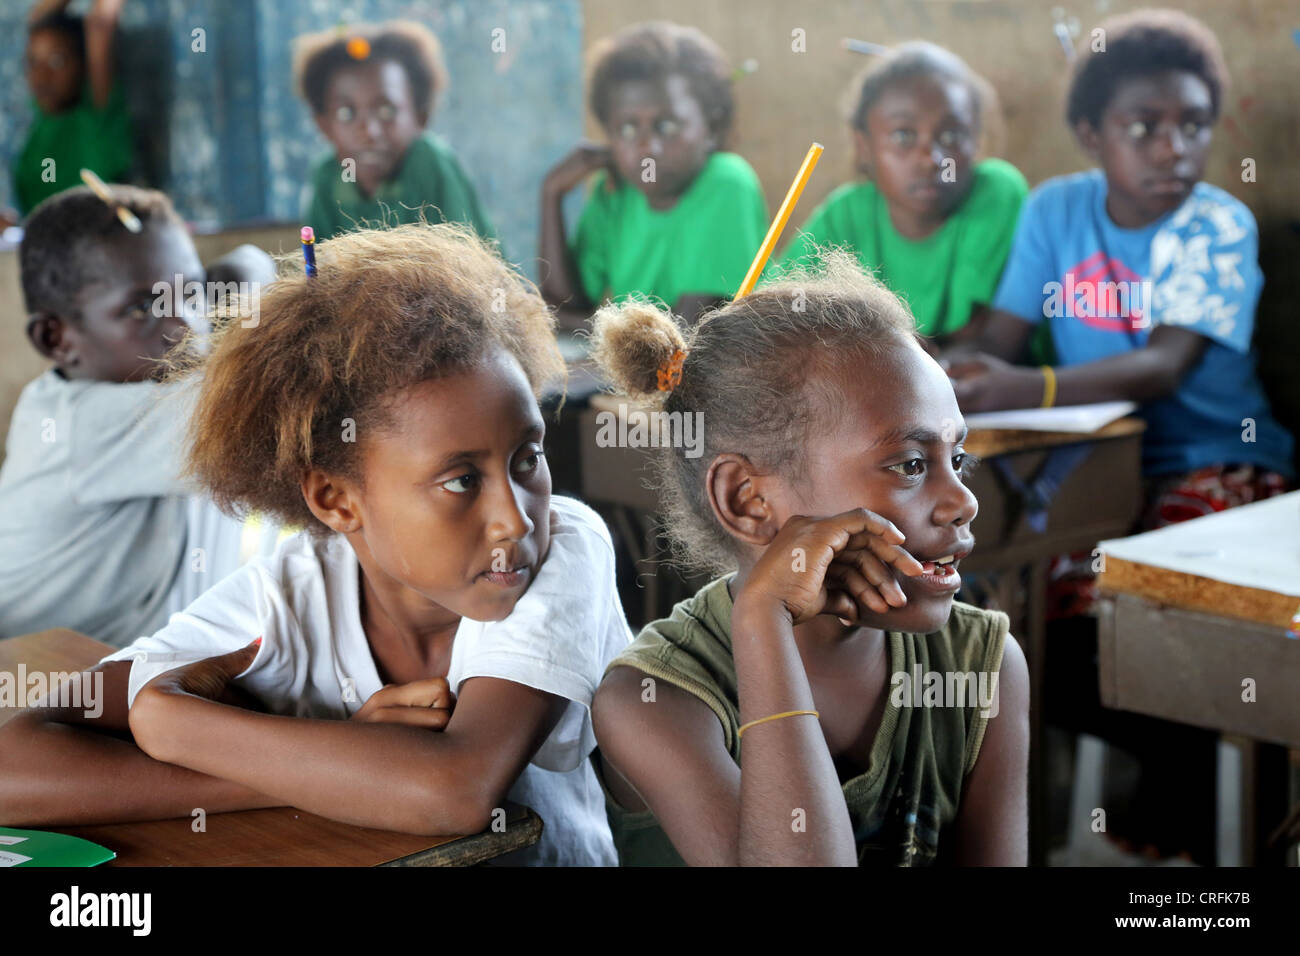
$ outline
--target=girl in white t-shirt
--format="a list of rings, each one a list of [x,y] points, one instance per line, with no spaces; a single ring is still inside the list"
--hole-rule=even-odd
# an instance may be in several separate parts
[[[0,730],[0,824],[36,826],[147,819],[287,804],[353,824],[427,834],[472,833],[489,826],[508,797],[534,808],[544,820],[543,838],[521,861],[554,864],[614,864],[602,793],[587,758],[595,744],[588,706],[605,666],[631,639],[615,590],[613,553],[606,527],[584,504],[552,496],[537,395],[565,376],[549,313],[536,291],[462,227],[415,225],[346,235],[320,244],[318,275],[287,274],[263,292],[259,313],[228,325],[205,360],[191,433],[190,470],[227,510],[257,510],[306,529],[220,583],[152,635],[103,660],[103,715],[42,707],[26,712]],[[130,732],[131,742],[95,731]]]

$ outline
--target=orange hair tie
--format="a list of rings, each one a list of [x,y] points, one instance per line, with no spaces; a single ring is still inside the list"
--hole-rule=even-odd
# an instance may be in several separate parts
[[[658,390],[662,392],[670,392],[680,383],[682,375],[682,367],[687,353],[681,349],[677,349],[669,359],[658,368],[657,372]]]

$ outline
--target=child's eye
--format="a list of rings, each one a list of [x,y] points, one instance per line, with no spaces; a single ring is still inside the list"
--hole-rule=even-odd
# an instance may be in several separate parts
[[[953,467],[963,481],[969,477],[979,463],[980,459],[976,456],[963,452],[953,457]]]
[[[618,138],[626,142],[634,142],[638,137],[638,128],[636,124],[629,122],[625,122],[619,126],[617,132]]]
[[[1142,139],[1148,135],[1150,128],[1146,122],[1142,121],[1134,121],[1126,126],[1126,133],[1130,139]]]
[[[910,478],[918,477],[924,473],[925,469],[925,464],[924,459],[918,458],[914,458],[888,467],[899,475]]]
[[[1206,125],[1198,121],[1190,121],[1183,124],[1182,129],[1183,135],[1188,138],[1194,138],[1200,135]]]
[[[895,129],[889,135],[890,141],[900,146],[909,146],[913,144],[915,140],[915,131],[910,129]]]
[[[463,494],[471,490],[477,480],[477,476],[471,473],[456,477],[442,483],[441,486],[448,491],[458,494]]]
[[[336,121],[343,123],[351,123],[354,119],[356,114],[353,108],[349,106],[340,106],[335,110]]]
[[[952,148],[957,146],[963,141],[963,136],[959,131],[953,130],[943,130],[938,137],[938,143],[945,148]]]
[[[681,130],[681,125],[677,120],[671,119],[662,119],[657,122],[656,127],[657,132],[662,136],[666,138],[671,138],[677,136]]]
[[[379,118],[382,122],[391,122],[396,116],[396,111],[395,107],[389,104],[382,104],[376,111]]]
[[[160,313],[155,311],[156,300],[152,298],[147,298],[131,304],[123,310],[123,317],[149,327],[155,326],[162,317]]]
[[[543,452],[539,450],[527,455],[518,460],[515,467],[515,471],[520,474],[529,474],[534,472],[539,468]]]

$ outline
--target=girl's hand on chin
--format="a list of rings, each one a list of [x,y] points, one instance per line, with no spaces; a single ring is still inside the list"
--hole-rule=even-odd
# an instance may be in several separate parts
[[[831,614],[853,623],[868,613],[882,614],[907,602],[890,568],[911,576],[922,574],[921,564],[900,546],[905,537],[891,522],[864,508],[825,518],[791,517],[767,548],[750,573],[735,603],[788,614],[792,625],[800,624],[820,614]]]

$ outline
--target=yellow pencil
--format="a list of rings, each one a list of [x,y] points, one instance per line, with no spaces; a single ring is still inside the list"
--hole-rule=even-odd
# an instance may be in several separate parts
[[[775,217],[759,250],[734,298],[739,299],[751,292],[768,260],[805,186],[823,151],[823,146],[815,141],[811,146]]]
[[[138,235],[142,230],[142,225],[138,218],[127,208],[116,201],[106,185],[94,172],[83,167],[79,173],[83,181],[99,198],[115,210],[117,216],[127,230]]]

